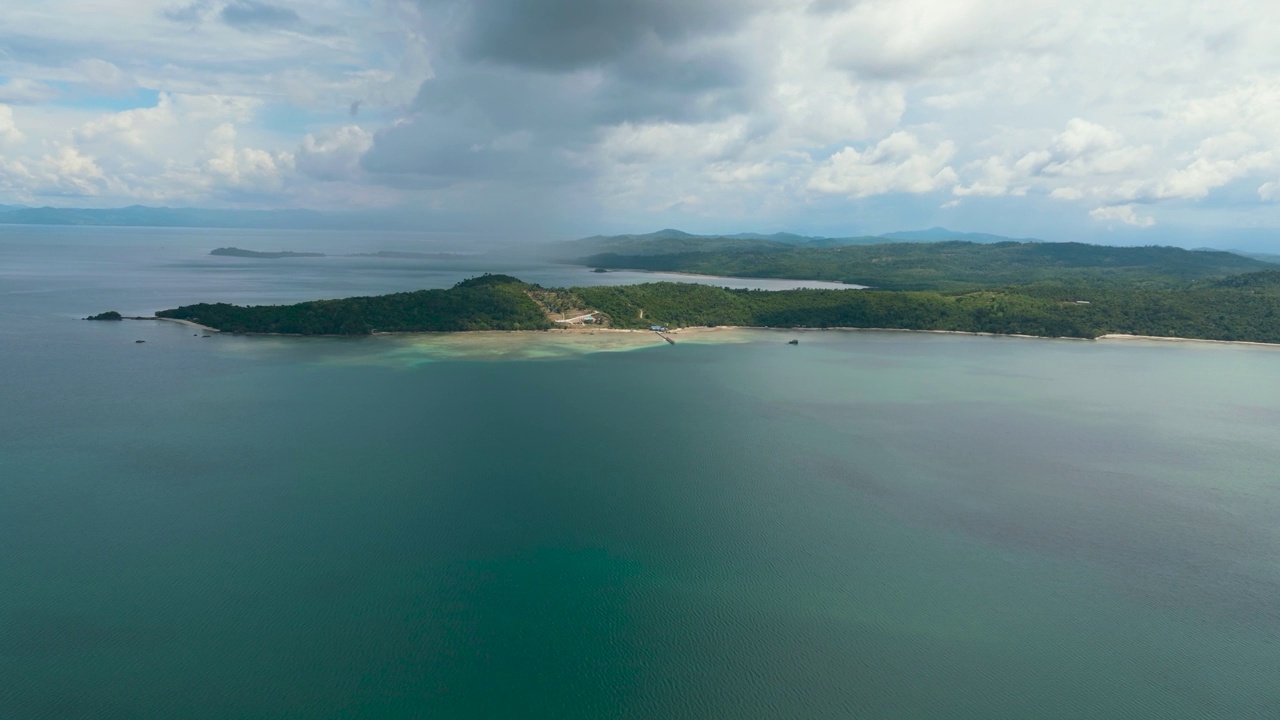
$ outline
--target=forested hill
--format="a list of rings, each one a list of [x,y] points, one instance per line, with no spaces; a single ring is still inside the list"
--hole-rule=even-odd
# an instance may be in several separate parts
[[[791,328],[851,327],[944,330],[1090,338],[1109,333],[1280,343],[1280,271],[1266,271],[1196,282],[1170,288],[1075,286],[1052,283],[971,291],[798,290],[778,291],[731,290],[703,285],[668,283],[547,290],[504,275],[488,275],[464,281],[450,289],[300,303],[295,305],[244,307],[222,304],[191,305],[156,313],[161,317],[190,320],[225,331],[258,333],[356,335],[379,331],[544,330],[552,325],[536,298],[553,295],[568,307],[593,311],[600,326],[645,329],[654,324],[681,327],[699,325],[734,325]]]
[[[425,290],[378,296],[315,301],[291,305],[242,307],[223,303],[190,305],[157,312],[158,317],[188,320],[226,332],[271,333],[306,335],[355,335],[375,332],[430,331],[521,330],[545,329],[552,326],[541,307],[528,296],[526,284],[507,275],[485,275],[463,281],[449,289]]]
[[[655,323],[675,327],[699,325],[732,325],[789,328],[854,327],[981,332],[1057,337],[1093,338],[1111,333],[1223,340],[1280,343],[1280,276],[1280,272],[1240,276],[1238,283],[1219,281],[1166,289],[1071,287],[1050,284],[968,292],[845,290],[803,290],[769,291],[733,290],[701,285],[668,283],[580,288],[574,290],[585,304],[603,312],[614,327],[646,328]]]
[[[923,244],[903,243],[826,248],[778,247],[626,255],[609,252],[578,259],[580,264],[611,269],[633,269],[686,272],[726,276],[806,279],[844,282],[896,290],[959,290],[1049,282],[1098,286],[1173,287],[1195,280],[1277,268],[1274,264],[1223,251],[1193,251],[1170,247],[1115,247],[1073,243],[1030,243],[1008,242],[988,244],[955,241]]]

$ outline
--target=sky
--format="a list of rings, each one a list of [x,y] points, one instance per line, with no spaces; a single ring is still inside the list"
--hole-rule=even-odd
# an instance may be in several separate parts
[[[0,204],[106,207],[129,205],[377,211],[420,218],[424,227],[574,234],[680,228],[696,232],[785,231],[827,235],[855,235],[934,226],[1058,240],[1280,248],[1280,15],[1269,0],[240,0],[6,0],[0,19]]]

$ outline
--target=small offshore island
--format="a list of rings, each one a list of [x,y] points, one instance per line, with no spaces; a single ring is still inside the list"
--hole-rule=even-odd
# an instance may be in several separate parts
[[[325,258],[330,256],[325,253],[318,252],[274,251],[260,251],[244,249],[236,247],[218,247],[209,252],[209,256],[231,257],[257,259]],[[377,258],[386,259],[451,259],[466,256],[460,253],[438,252],[433,253],[400,251],[376,251],[378,252],[348,253],[337,257]]]

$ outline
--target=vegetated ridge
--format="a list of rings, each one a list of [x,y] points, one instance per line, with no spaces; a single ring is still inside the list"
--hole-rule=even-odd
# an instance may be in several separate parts
[[[1280,343],[1280,272],[1257,278],[1243,276],[1157,289],[1074,286],[1048,283],[1035,285],[958,292],[855,290],[734,290],[698,285],[673,283],[575,288],[584,304],[606,313],[613,327],[644,328],[655,322],[673,327],[707,325],[828,328],[835,327],[957,331],[1059,337],[1094,338],[1108,333],[1274,343]]]
[[[962,241],[928,243],[903,243],[825,248],[798,247],[697,250],[660,254],[632,253],[626,245],[614,246],[626,252],[608,251],[576,259],[577,264],[608,269],[632,269],[744,277],[806,279],[843,282],[895,290],[966,290],[1043,282],[1071,283],[1094,286],[1173,287],[1193,280],[1274,268],[1272,263],[1223,251],[1192,251],[1171,247],[1117,247],[1072,243],[1030,243],[1008,242],[981,244]]]
[[[544,311],[526,292],[527,285],[511,276],[487,274],[460,282],[450,289],[434,289],[385,295],[305,302],[291,305],[255,306],[246,307],[223,303],[190,305],[157,312],[157,317],[186,320],[227,332],[309,335],[358,335],[376,332],[509,330],[545,330],[553,325]]]
[[[399,331],[534,330],[552,328],[551,313],[595,313],[596,322],[607,327],[644,329],[656,324],[674,327],[727,325],[790,328],[825,328],[832,327],[962,331],[1058,337],[1092,338],[1111,333],[1274,343],[1280,343],[1280,271],[1274,270],[1157,286],[1085,285],[1051,282],[963,291],[815,290],[757,291],[668,282],[635,285],[545,289],[502,274],[468,279],[448,289],[300,303],[295,305],[243,307],[225,304],[197,304],[159,312],[158,317],[188,320],[224,331],[257,333],[353,335]]]

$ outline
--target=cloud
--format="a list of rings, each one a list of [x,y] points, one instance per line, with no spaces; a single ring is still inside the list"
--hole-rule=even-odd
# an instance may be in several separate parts
[[[293,157],[286,153],[273,153],[258,149],[236,146],[237,133],[233,125],[225,123],[210,131],[205,143],[209,157],[205,160],[203,168],[217,183],[224,190],[265,192],[279,190],[282,186],[286,175],[293,168]]]
[[[373,136],[358,126],[348,125],[315,135],[308,134],[294,154],[295,165],[298,171],[310,177],[324,181],[349,180],[357,178],[361,173],[360,160],[373,144]]]
[[[425,6],[448,6],[462,13],[461,53],[471,59],[546,71],[569,72],[616,62],[649,41],[665,47],[677,46],[697,37],[730,33],[765,4],[759,0],[596,0],[490,0],[473,3],[447,3],[427,1]]]
[[[956,185],[952,192],[957,196],[999,197],[1008,194],[1025,194],[1026,187],[1012,187],[1018,179],[1019,172],[1008,166],[1001,158],[991,157],[983,161],[972,163],[964,168],[965,174],[971,181],[966,185]]]
[[[16,158],[0,155],[0,187],[25,195],[32,194],[54,197],[91,197],[110,192],[113,188],[110,181],[95,159],[68,145],[60,145],[38,158]]]
[[[816,171],[808,183],[810,189],[823,193],[845,195],[856,199],[895,192],[922,194],[949,187],[957,182],[957,174],[947,163],[955,155],[955,145],[949,141],[945,141],[932,148],[925,147],[914,134],[900,130],[862,152],[848,146],[830,157],[827,162]]]
[[[965,165],[964,174],[970,181],[955,188],[956,195],[1000,196],[1007,194],[1024,194],[1033,187],[1047,191],[1051,198],[1068,202],[1089,199],[1113,202],[1181,200],[1199,200],[1234,180],[1280,165],[1280,155],[1269,149],[1253,134],[1237,130],[1203,139],[1194,150],[1170,157],[1149,145],[1133,146],[1119,133],[1103,125],[1073,117],[1062,132],[1054,136],[1044,148],[1023,153],[1015,160],[1008,154]]]
[[[223,6],[219,13],[220,19],[229,26],[244,30],[291,29],[303,24],[300,15],[292,9],[255,0],[234,0]]]
[[[1126,145],[1122,136],[1117,132],[1101,125],[1078,118],[1072,118],[1068,122],[1065,130],[1053,139],[1047,152],[1024,156],[1033,173],[1069,177],[1080,177],[1119,174],[1132,169],[1142,162],[1151,152],[1151,147],[1131,147]]]
[[[11,78],[0,84],[0,103],[13,104],[34,104],[44,102],[57,97],[58,92],[44,83],[34,80],[22,78]]]
[[[155,106],[100,115],[72,130],[72,137],[80,144],[111,144],[141,150],[154,149],[165,144],[165,134],[183,127],[196,128],[208,123],[249,122],[262,102],[252,98],[212,95],[172,95],[161,92]]]
[[[12,108],[6,105],[0,105],[0,144],[15,144],[24,142],[26,138],[16,125]]]
[[[1277,167],[1277,153],[1273,150],[1262,147],[1262,142],[1249,133],[1236,131],[1202,141],[1186,166],[1170,171],[1158,184],[1151,195],[1156,198],[1200,199],[1205,197],[1213,190],[1254,171]]]
[[[1099,207],[1089,212],[1091,218],[1101,221],[1118,221],[1128,225],[1139,227],[1150,227],[1156,224],[1154,218],[1137,214],[1133,205],[1120,205]]]
[[[541,218],[631,218],[640,223],[715,222],[726,228],[748,221],[831,235],[966,218],[988,230],[1036,234],[1047,213],[1084,233],[1100,221],[1122,223],[1211,217],[1242,225],[1274,224],[1280,192],[1280,77],[1273,72],[1279,21],[1267,0],[1238,0],[1229,10],[1187,0],[777,0],[341,0],[138,0],[119,12],[101,13],[93,0],[10,0],[0,32],[0,103],[17,115],[1,133],[5,196],[68,198],[80,188],[101,200],[158,197],[184,202],[330,202],[337,198],[393,198],[487,218],[491,207],[520,207]],[[223,124],[234,128],[235,138],[214,148],[205,142]],[[941,208],[934,192],[949,192],[964,205]],[[74,171],[76,157],[89,159],[102,173]]]
[[[213,5],[212,0],[198,0],[185,5],[164,8],[161,12],[163,18],[176,22],[194,24],[202,22],[206,14],[212,11]]]
[[[81,61],[77,64],[77,68],[82,74],[84,82],[95,91],[110,95],[117,95],[133,89],[136,84],[134,78],[121,70],[116,64],[100,59],[92,58]]]
[[[1110,178],[1127,175],[1139,169],[1154,154],[1151,146],[1135,146],[1128,144],[1120,133],[1100,124],[1076,117],[1067,121],[1064,130],[1052,136],[1044,145],[1030,150],[1022,149],[967,164],[963,172],[970,182],[956,186],[954,193],[959,196],[1023,196],[1034,186],[1047,191],[1051,197],[1061,200],[1078,200],[1090,195],[1106,196],[1113,193],[1102,190],[1104,184],[1113,183]],[[1134,199],[1133,191],[1126,191],[1124,199]],[[1089,192],[1081,183],[1093,188]]]
[[[114,198],[136,202],[179,199],[187,203],[256,195],[260,200],[284,200],[297,176],[292,152],[265,149],[243,142],[236,125],[251,123],[260,100],[225,96],[194,96],[161,94],[154,106],[97,115],[71,129],[60,139],[45,139],[38,143],[24,141],[20,132],[7,146],[4,185],[27,196]],[[5,126],[6,113],[0,111],[0,128]],[[52,147],[52,151],[35,150],[41,145]],[[0,131],[0,139],[13,134]]]
[[[827,3],[826,39],[833,36],[842,40],[829,43],[835,64],[861,77],[889,80],[917,80],[925,77],[961,77],[986,64],[1025,61],[1060,48],[1069,34],[1053,10],[1065,4],[1057,0],[1046,0],[1033,6],[1014,0],[866,0],[855,3]]]

